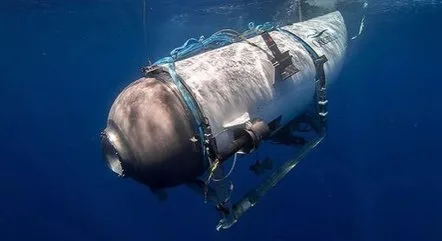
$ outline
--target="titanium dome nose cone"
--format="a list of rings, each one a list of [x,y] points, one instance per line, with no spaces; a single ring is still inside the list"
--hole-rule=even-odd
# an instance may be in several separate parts
[[[118,96],[112,105],[108,118],[108,125],[102,135],[102,148],[107,164],[112,171],[121,176],[128,177],[146,185],[153,189],[158,189],[172,187],[186,183],[202,174],[204,170],[199,148],[190,140],[195,134],[193,130],[189,114],[177,93],[176,87],[170,85],[169,75],[160,75],[153,78],[142,78],[127,86]]]

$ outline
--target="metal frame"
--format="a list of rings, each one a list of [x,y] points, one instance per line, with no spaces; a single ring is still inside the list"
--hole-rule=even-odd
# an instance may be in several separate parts
[[[303,146],[293,158],[287,161],[255,188],[246,193],[240,200],[233,205],[229,215],[222,217],[215,228],[219,231],[222,229],[228,229],[237,222],[251,207],[255,206],[260,199],[262,197],[271,189],[275,186],[309,153],[325,138],[327,129],[327,112],[326,85],[324,66],[328,59],[324,56],[320,56],[302,39],[293,33],[282,29],[277,29],[280,31],[290,35],[300,42],[309,53],[315,66],[316,73],[315,84],[315,102],[316,118],[314,117],[310,123],[318,136]]]

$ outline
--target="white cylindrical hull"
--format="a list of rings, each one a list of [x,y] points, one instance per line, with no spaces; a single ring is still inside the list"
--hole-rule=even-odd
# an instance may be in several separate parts
[[[269,33],[282,52],[289,50],[294,66],[300,71],[284,81],[275,81],[275,70],[268,56],[260,49],[245,42],[239,42],[182,60],[176,62],[176,72],[190,88],[210,123],[213,133],[222,133],[216,136],[217,145],[219,150],[227,147],[233,139],[233,132],[225,131],[225,125],[242,116],[247,112],[251,118],[261,118],[267,123],[281,116],[281,125],[284,125],[304,112],[313,100],[315,91],[315,79],[316,71],[311,57],[303,45],[287,33],[275,30]],[[327,85],[333,82],[341,68],[345,53],[347,42],[347,33],[344,20],[339,12],[334,12],[329,14],[306,21],[282,27],[298,36],[314,49],[319,56],[325,55],[328,60],[324,65]],[[259,35],[248,40],[270,53],[264,41]]]

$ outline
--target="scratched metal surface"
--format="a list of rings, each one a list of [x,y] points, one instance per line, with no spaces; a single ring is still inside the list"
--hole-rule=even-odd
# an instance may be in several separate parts
[[[248,112],[252,118],[261,118],[268,122],[282,115],[282,124],[286,123],[304,111],[312,100],[314,93],[314,83],[315,69],[311,58],[303,46],[291,37],[278,31],[271,31],[271,35],[282,52],[288,50],[293,57],[293,63],[300,71],[285,81],[276,83],[274,79],[274,69],[271,62],[263,51],[245,42],[236,43],[176,62],[176,71],[190,87],[206,115],[209,119],[214,133],[222,131],[223,125],[235,119]],[[303,22],[283,27],[299,36],[309,43],[320,55],[325,54],[328,59],[325,68],[328,84],[332,81],[340,69],[345,53],[347,33],[344,21],[339,12],[335,12]],[[217,143],[220,150],[226,147],[233,137],[231,132],[227,131],[217,136]],[[248,39],[271,54],[261,36]]]

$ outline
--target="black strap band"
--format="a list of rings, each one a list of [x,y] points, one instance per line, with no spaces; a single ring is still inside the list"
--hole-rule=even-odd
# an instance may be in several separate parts
[[[273,57],[271,61],[276,70],[276,74],[280,74],[281,80],[284,80],[290,77],[299,71],[293,64],[292,61],[292,57],[289,53],[289,51],[286,51],[282,53],[281,52],[273,39],[268,32],[263,32],[261,36],[269,49],[270,49],[273,55]]]
[[[328,115],[327,109],[326,88],[326,78],[324,70],[324,64],[328,61],[325,55],[319,56],[313,48],[306,42],[301,38],[292,32],[284,29],[277,29],[280,31],[286,33],[295,39],[302,44],[311,57],[315,67],[316,75],[315,83],[316,87],[316,92],[315,96],[316,102],[316,109],[320,122],[326,132],[327,126],[327,113]]]

